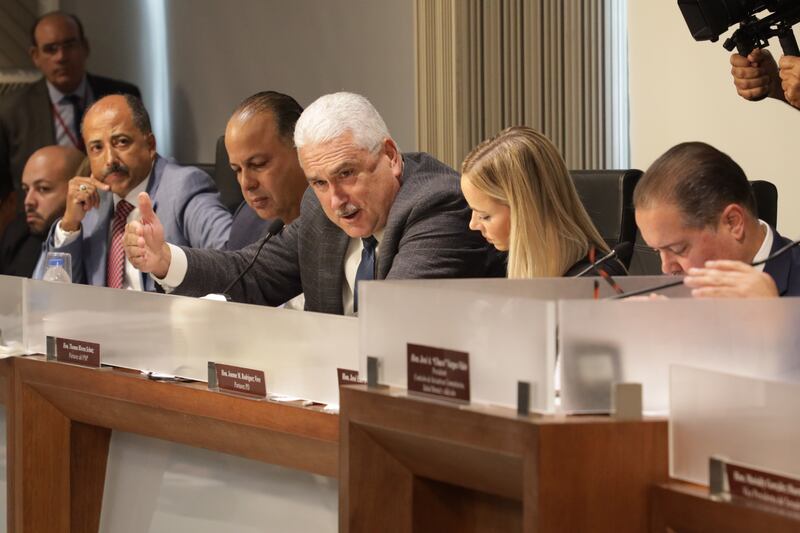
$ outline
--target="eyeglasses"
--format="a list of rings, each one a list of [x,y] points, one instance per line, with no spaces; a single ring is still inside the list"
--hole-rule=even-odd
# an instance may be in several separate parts
[[[81,43],[79,39],[73,38],[60,42],[43,44],[40,48],[42,52],[47,55],[53,55],[57,54],[59,50],[63,50],[66,53],[71,51],[78,47]]]

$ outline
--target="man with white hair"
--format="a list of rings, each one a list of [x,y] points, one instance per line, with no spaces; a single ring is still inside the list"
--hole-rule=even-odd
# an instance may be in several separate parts
[[[470,211],[460,191],[458,173],[425,153],[401,154],[381,117],[365,97],[350,93],[325,94],[308,107],[296,123],[294,138],[299,160],[309,184],[301,205],[300,217],[267,244],[249,273],[229,292],[233,300],[276,306],[304,292],[305,310],[350,315],[357,313],[357,281],[373,279],[440,278],[502,276],[505,270],[503,257],[495,252],[478,233],[468,230]],[[236,252],[189,249],[167,244],[146,194],[140,195],[141,221],[128,224],[124,243],[129,260],[143,272],[150,272],[162,287],[177,294],[196,295],[222,291],[257,253],[258,243]]]

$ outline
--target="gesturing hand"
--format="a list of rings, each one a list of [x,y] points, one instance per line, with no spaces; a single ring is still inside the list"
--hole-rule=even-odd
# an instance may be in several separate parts
[[[143,192],[138,195],[139,205],[140,221],[134,221],[127,224],[124,239],[124,248],[129,261],[138,269],[143,272],[149,272],[159,278],[164,278],[168,272],[171,260],[171,252],[165,241],[163,227],[153,209],[151,199],[147,193]]]
[[[692,295],[696,297],[708,297],[763,298],[778,297],[778,292],[775,283],[771,276],[743,262],[727,260],[717,260],[715,261],[707,261],[704,268],[691,268],[684,280],[684,284],[693,288]]]
[[[98,191],[106,191],[111,190],[109,186],[92,177],[75,177],[69,180],[65,212],[60,223],[61,229],[65,231],[75,231],[79,228],[84,217],[88,211],[100,205],[100,196]]]

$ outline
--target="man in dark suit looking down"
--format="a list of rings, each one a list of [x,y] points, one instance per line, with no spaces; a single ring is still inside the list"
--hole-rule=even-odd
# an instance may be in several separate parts
[[[305,176],[299,162],[293,139],[295,125],[303,109],[291,96],[272,91],[263,91],[248,97],[237,106],[227,124],[224,140],[229,162],[241,189],[244,200],[235,212],[226,249],[236,251],[262,238],[273,219],[278,218],[289,224],[299,216],[302,197],[307,187]]]
[[[664,274],[687,274],[684,283],[692,288],[695,297],[757,297],[800,296],[800,251],[797,247],[755,268],[750,263],[764,260],[790,241],[757,217],[755,198],[744,172],[729,156],[707,144],[699,142],[686,142],[673,147],[655,161],[637,184],[634,195],[636,221],[645,242],[660,254]]]

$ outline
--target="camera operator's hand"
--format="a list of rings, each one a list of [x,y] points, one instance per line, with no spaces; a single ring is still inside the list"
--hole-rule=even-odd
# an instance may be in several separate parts
[[[760,100],[768,96],[783,100],[783,91],[781,90],[778,66],[769,51],[760,49],[755,49],[746,57],[735,53],[731,55],[730,61],[732,66],[731,71],[738,94],[748,100]]]
[[[784,98],[786,102],[797,108],[800,108],[800,57],[790,56],[783,56],[780,60],[779,64],[780,68],[779,74]]]

